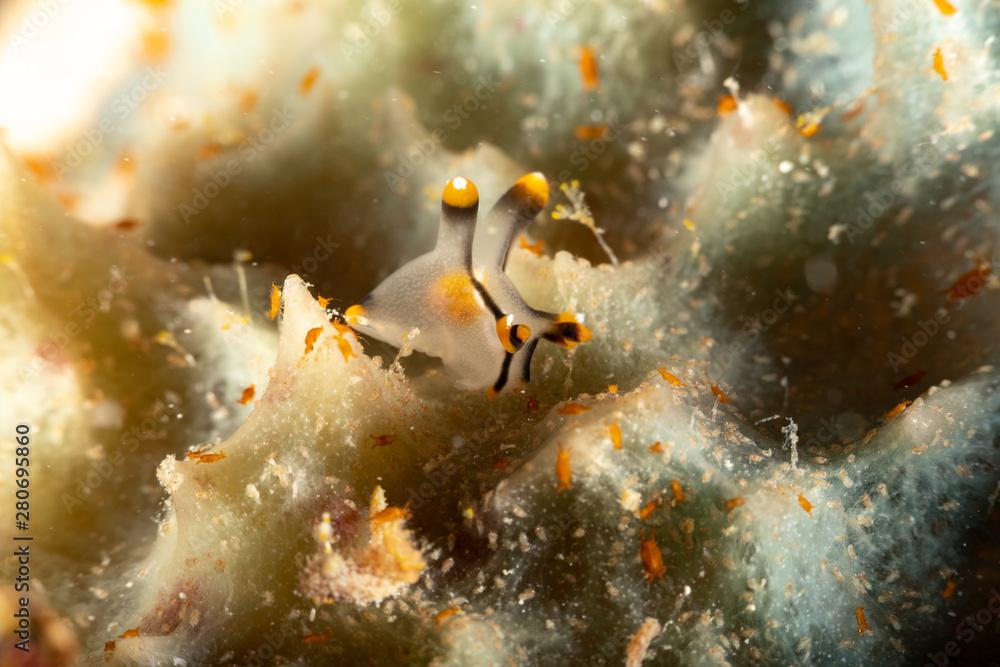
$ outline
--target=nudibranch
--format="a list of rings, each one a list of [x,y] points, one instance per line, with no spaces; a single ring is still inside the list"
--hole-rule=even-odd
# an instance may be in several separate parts
[[[354,330],[400,348],[409,343],[415,350],[441,359],[446,369],[463,388],[487,388],[492,395],[509,386],[529,382],[531,360],[539,340],[546,339],[570,348],[592,337],[581,318],[573,313],[552,314],[529,307],[505,271],[514,236],[547,205],[549,190],[545,177],[536,171],[521,178],[498,201],[482,221],[478,221],[479,196],[475,183],[463,177],[452,178],[443,187],[438,235],[434,249],[408,262],[378,285],[362,302],[347,309],[342,317]]]

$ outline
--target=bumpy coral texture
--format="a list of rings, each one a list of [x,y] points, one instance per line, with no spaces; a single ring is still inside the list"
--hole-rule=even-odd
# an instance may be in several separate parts
[[[13,460],[13,423],[32,423],[35,547],[36,639],[57,662],[99,665],[917,664],[951,649],[975,664],[994,646],[1000,413],[997,180],[1000,10],[988,0],[844,2],[391,2],[101,2],[82,12],[70,2],[24,33],[35,6],[12,2],[0,26],[14,46],[0,55],[0,133],[1,454]],[[505,271],[531,308],[583,313],[594,338],[576,350],[539,346],[528,385],[489,398],[481,389],[457,389],[449,369],[431,357],[359,336],[336,317],[403,264],[433,247],[441,185],[457,173],[474,178],[484,202],[493,202],[520,175],[536,169],[552,182],[552,204],[516,239]],[[9,543],[13,506],[0,502],[0,539]],[[78,49],[80,58],[54,66],[59,49]]]

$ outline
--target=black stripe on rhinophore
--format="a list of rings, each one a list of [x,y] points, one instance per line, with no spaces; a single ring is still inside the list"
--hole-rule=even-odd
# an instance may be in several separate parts
[[[525,383],[530,383],[531,367],[531,362],[537,346],[541,338],[536,338],[528,344],[526,351],[525,349],[526,359],[522,371],[522,378]]]
[[[504,314],[500,309],[481,283],[470,273],[470,278],[474,286],[486,305],[493,315],[495,319],[501,318]]]
[[[499,376],[493,386],[493,390],[498,393],[507,385],[510,366],[513,356],[510,352],[505,352],[505,356]]]

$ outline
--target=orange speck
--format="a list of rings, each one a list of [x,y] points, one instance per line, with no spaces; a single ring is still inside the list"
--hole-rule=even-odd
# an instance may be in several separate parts
[[[786,115],[791,116],[793,111],[790,105],[784,100],[780,98],[774,97],[772,100],[773,104],[780,110],[784,112]]]
[[[460,607],[454,606],[445,609],[439,612],[435,616],[435,621],[440,627],[447,619],[460,613]]]
[[[696,223],[692,219],[688,218],[684,218],[681,223],[690,231],[695,231]]]
[[[218,559],[215,563],[215,567],[216,571],[220,572],[224,572],[225,568],[225,561],[222,559]]]
[[[503,457],[499,457],[494,460],[493,466],[494,470],[503,470],[507,468],[511,463],[511,459]]]
[[[328,306],[332,299],[320,296],[317,296],[317,302],[320,306],[322,308],[326,309]]]
[[[649,452],[658,454],[664,452],[664,448],[661,442],[657,441],[648,446]]]
[[[540,240],[534,243],[530,243],[525,235],[519,235],[518,245],[520,248],[528,251],[536,255],[541,256],[543,253],[545,245],[543,241]]]
[[[112,640],[105,642],[104,647],[104,652],[113,652],[116,647],[116,642]]]
[[[48,156],[28,155],[22,158],[26,166],[33,176],[39,181],[44,183],[50,181],[54,175],[54,168],[51,160]]]
[[[304,339],[305,347],[304,354],[308,354],[312,351],[316,341],[322,332],[322,327],[315,327],[308,330]]]
[[[955,581],[949,578],[946,583],[944,588],[941,594],[942,598],[948,599],[953,595],[956,589],[957,585]]]
[[[256,91],[248,89],[242,92],[239,99],[239,109],[245,114],[252,112],[256,107],[260,97]]]
[[[79,198],[77,194],[66,192],[62,192],[55,195],[58,202],[63,208],[69,212],[73,212],[74,211]]]
[[[350,343],[345,336],[344,332],[340,331],[337,336],[337,342],[338,348],[342,355],[345,361],[348,361],[351,357],[356,355]]]
[[[587,141],[592,141],[605,138],[608,134],[610,129],[608,125],[603,123],[581,125],[577,126],[574,131],[574,135],[578,140]]]
[[[885,419],[893,419],[904,411],[912,402],[911,400],[904,400],[898,404],[885,414]]]
[[[938,9],[943,15],[947,16],[951,16],[957,13],[958,9],[947,0],[934,0],[935,3]]]
[[[991,272],[990,266],[985,262],[980,260],[975,268],[963,274],[948,288],[944,291],[948,296],[949,300],[957,301],[975,296],[985,286],[987,277]]]
[[[609,435],[613,445],[614,449],[618,450],[622,449],[622,436],[619,424],[615,422],[608,427]]]
[[[726,116],[737,110],[738,106],[737,100],[731,95],[724,95],[720,97],[717,107],[717,111],[720,116]]]
[[[139,637],[140,632],[138,627],[126,630],[123,634],[119,635],[119,638],[134,638]]]
[[[664,367],[659,367],[658,371],[663,379],[669,384],[676,387],[680,387],[685,386],[683,382],[675,375],[671,373]]]
[[[382,524],[403,521],[409,518],[411,514],[409,509],[405,508],[389,506],[378,512],[369,519],[370,523],[377,526]]]
[[[115,223],[115,228],[121,231],[130,231],[135,229],[140,225],[139,221],[133,218],[124,218]]]
[[[855,611],[858,629],[858,634],[861,635],[872,632],[868,623],[863,608],[858,606]]]
[[[535,397],[529,396],[527,399],[527,403],[526,407],[529,414],[535,414],[538,410],[540,406],[539,401]]]
[[[563,405],[558,409],[558,414],[567,416],[578,415],[591,409],[591,407],[577,403],[571,402]]]
[[[617,384],[609,384],[607,389],[608,393],[614,394],[618,394],[619,388]]]
[[[570,488],[572,484],[572,472],[570,459],[571,455],[571,449],[565,449],[560,447],[558,451],[557,458],[555,466],[555,470],[558,482],[558,489],[562,490]]]
[[[745,499],[742,497],[736,497],[725,500],[725,507],[727,511],[730,511],[741,506],[745,504]]]
[[[397,437],[391,434],[384,434],[380,435],[373,435],[369,436],[374,440],[372,448],[383,447],[391,444],[396,441]]]
[[[281,302],[281,290],[276,284],[272,284],[272,287],[270,295],[270,308],[267,314],[268,319],[273,320],[276,318],[280,310]]]
[[[186,453],[186,458],[190,460],[195,460],[200,464],[205,464],[214,463],[226,458],[226,455],[222,452],[209,453],[204,450],[191,450]]]
[[[818,134],[821,128],[821,123],[813,118],[813,116],[806,114],[799,116],[796,121],[796,126],[802,136],[806,138],[810,138]]]
[[[712,384],[710,387],[712,395],[717,398],[720,403],[726,404],[730,403],[731,399],[718,385]]]
[[[659,506],[659,500],[652,500],[640,509],[639,514],[640,518],[644,520],[648,518]]]
[[[588,46],[584,46],[579,49],[578,65],[581,79],[585,89],[592,90],[598,87],[599,83],[599,74],[598,63],[594,49]]]
[[[947,81],[950,79],[944,62],[944,58],[940,47],[935,50],[933,58],[933,70],[939,75],[942,80]]]
[[[675,502],[679,503],[684,501],[685,496],[684,493],[683,488],[679,480],[675,479],[671,481],[671,489]]]
[[[242,392],[241,397],[238,401],[240,404],[245,405],[249,404],[254,398],[255,394],[255,384],[251,384],[243,389]]]
[[[310,634],[303,637],[302,640],[303,642],[308,644],[323,643],[329,640],[329,636],[325,634]]]
[[[142,38],[142,57],[146,60],[152,62],[161,62],[168,56],[170,49],[170,38],[168,33],[162,29],[154,29],[146,31]]]
[[[314,66],[305,73],[300,81],[299,88],[300,94],[303,96],[308,96],[313,89],[320,74],[319,68]]]
[[[804,511],[811,517],[812,513],[813,506],[803,495],[799,494],[797,499],[799,504]]]
[[[651,583],[662,577],[666,573],[666,568],[662,556],[662,552],[655,540],[655,534],[651,529],[648,538],[644,538],[640,535],[641,542],[640,549],[640,555],[643,566],[644,574],[645,578]]]
[[[134,172],[136,167],[135,157],[127,150],[121,153],[118,157],[116,165],[116,170],[122,174],[130,174]]]
[[[222,152],[222,146],[219,144],[214,142],[210,142],[200,147],[197,158],[200,161],[206,161],[218,155]]]

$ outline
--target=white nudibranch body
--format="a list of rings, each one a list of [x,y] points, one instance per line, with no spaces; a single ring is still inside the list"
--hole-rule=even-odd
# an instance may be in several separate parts
[[[438,237],[434,249],[412,260],[389,276],[360,303],[345,310],[344,319],[355,330],[401,348],[408,341],[416,351],[440,358],[459,385],[468,388],[487,388],[491,394],[530,380],[530,362],[539,341],[543,338],[571,349],[592,336],[577,315],[571,313],[553,314],[530,308],[505,272],[513,238],[547,205],[549,190],[545,176],[536,172],[521,177],[497,202],[484,219],[478,220],[478,190],[472,181],[459,176],[448,181],[443,189]],[[407,333],[417,328],[421,333],[410,341]]]

